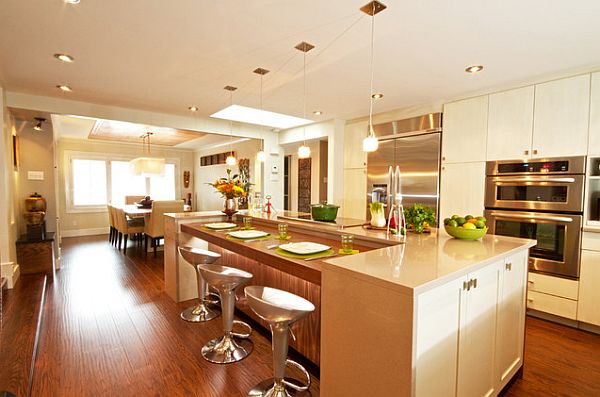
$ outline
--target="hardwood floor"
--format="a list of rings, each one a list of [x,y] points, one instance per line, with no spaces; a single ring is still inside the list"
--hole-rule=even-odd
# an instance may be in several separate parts
[[[205,361],[200,354],[201,347],[209,340],[222,334],[220,319],[201,324],[186,323],[179,318],[179,312],[190,304],[176,304],[163,292],[162,253],[154,260],[152,253],[145,257],[141,249],[130,246],[126,257],[110,246],[105,237],[63,239],[63,257],[62,268],[48,287],[42,330],[31,396],[246,396],[248,391],[263,379],[271,377],[271,342],[258,333],[253,333],[254,350],[248,358],[236,364],[218,365]],[[319,381],[313,378],[312,396],[318,396]]]
[[[190,303],[176,304],[163,292],[162,251],[156,259],[131,245],[126,256],[110,246],[105,236],[64,239],[62,268],[47,287],[37,358],[35,362],[31,396],[187,396],[226,397],[245,396],[248,390],[263,379],[271,376],[270,341],[258,332],[253,335],[254,351],[245,361],[226,366],[210,364],[201,357],[200,350],[205,341],[221,334],[221,322],[217,320],[202,324],[190,324],[179,319],[179,312]],[[533,318],[527,318],[525,367],[522,379],[517,379],[506,392],[504,396],[600,396],[600,336]],[[20,324],[5,322],[2,336],[13,335],[15,342],[11,352],[25,357],[33,352],[24,342],[32,343],[31,338],[26,341],[18,339],[19,327],[33,327],[35,317],[34,313],[20,319]],[[39,301],[40,288],[27,288],[28,279],[22,278],[19,293],[21,303]],[[27,376],[27,371],[4,373],[7,367],[0,367],[2,375],[15,381]],[[313,377],[312,396],[319,396],[319,380]],[[18,389],[18,397],[27,396],[26,389]]]

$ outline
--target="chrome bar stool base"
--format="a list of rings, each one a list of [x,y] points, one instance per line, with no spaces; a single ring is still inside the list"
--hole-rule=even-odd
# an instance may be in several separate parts
[[[248,339],[240,339],[236,338],[232,335],[226,335],[209,341],[203,348],[201,352],[203,357],[210,362],[220,364],[226,364],[240,361],[247,357],[253,350],[253,343]]]
[[[181,312],[180,316],[183,320],[196,323],[201,322],[205,322],[213,319],[217,317],[221,314],[221,310],[218,306],[210,304],[201,303],[197,305],[190,307]]]

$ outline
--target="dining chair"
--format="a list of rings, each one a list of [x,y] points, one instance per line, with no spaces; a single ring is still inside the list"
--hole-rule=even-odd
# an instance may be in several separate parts
[[[146,217],[144,229],[145,239],[145,249],[147,253],[147,250],[148,239],[151,238],[154,256],[155,258],[157,254],[157,247],[161,239],[164,238],[164,213],[179,213],[183,212],[184,204],[183,200],[166,200],[162,201],[153,201],[151,213]]]
[[[118,249],[121,250],[121,245],[122,239],[124,244],[123,247],[123,253],[126,254],[128,239],[129,235],[140,234],[144,232],[144,225],[134,221],[128,220],[127,216],[122,208],[113,207],[116,213],[117,227],[119,232],[118,241]],[[141,239],[138,239],[138,244],[141,244]]]
[[[146,197],[143,195],[126,195],[125,198],[125,204],[128,205],[134,204],[143,200]]]

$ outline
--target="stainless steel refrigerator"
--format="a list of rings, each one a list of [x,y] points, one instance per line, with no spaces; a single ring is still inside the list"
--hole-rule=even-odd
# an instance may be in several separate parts
[[[401,184],[402,202],[405,208],[415,203],[422,203],[435,209],[437,219],[439,210],[439,180],[441,147],[442,113],[435,113],[408,119],[381,124],[374,126],[375,132],[380,139],[378,151],[368,154],[367,204],[377,200],[387,204],[391,198],[388,195],[390,185],[389,176],[389,168],[399,166],[401,173]],[[370,219],[369,205],[367,205],[367,219]]]

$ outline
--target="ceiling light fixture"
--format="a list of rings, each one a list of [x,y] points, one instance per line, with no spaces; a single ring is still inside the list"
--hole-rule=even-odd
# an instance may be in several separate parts
[[[79,4],[80,2],[80,0],[63,0],[66,2],[64,3],[73,4]]]
[[[472,65],[474,66],[470,66],[465,69],[465,72],[470,73],[477,73],[483,70],[485,68],[481,65]]]
[[[43,122],[47,121],[46,120],[45,118],[37,117],[34,118],[33,129],[36,131],[43,131]]]
[[[321,111],[313,111],[313,114],[319,116],[317,115],[322,115],[323,112]]]
[[[198,107],[194,106],[190,106],[189,108],[188,106],[188,110],[193,111],[191,112],[195,112],[198,111]]]
[[[140,136],[143,141],[143,156],[134,159],[130,161],[130,168],[133,174],[144,177],[155,176],[164,176],[165,170],[165,159],[163,158],[151,157],[150,144],[150,137],[154,134],[149,131]],[[146,142],[147,144],[147,154],[146,151]]]
[[[385,5],[377,1],[373,1],[360,8],[361,11],[371,16],[371,43],[370,47],[371,51],[370,58],[370,107],[369,114],[368,135],[363,141],[363,152],[375,152],[378,148],[378,140],[374,132],[372,120],[374,96],[373,89],[374,65],[374,37],[375,15],[387,8]]]
[[[65,92],[72,92],[72,90],[70,86],[66,85],[58,85],[55,87]]]
[[[260,75],[260,112],[259,119],[261,119],[261,124],[262,126],[263,103],[263,76],[270,71],[263,68],[256,68],[253,72]],[[264,150],[264,136],[261,140],[261,147],[256,157],[257,161],[262,163],[266,160],[266,156]]]
[[[234,121],[230,120],[230,150],[229,154],[226,159],[226,165],[230,166],[234,166],[237,164],[237,160],[233,151],[233,122]],[[223,88],[228,91],[229,91],[230,95],[230,106],[233,106],[233,92],[238,89],[237,88],[237,87],[227,85]]]
[[[231,105],[209,116],[211,117],[258,125],[277,128],[278,129],[288,129],[312,123],[312,120],[305,119],[280,113],[272,112],[258,109],[239,105]]]
[[[303,53],[303,118],[306,119],[306,53],[314,48],[314,46],[306,42],[300,42],[295,48]],[[299,147],[298,152],[298,157],[301,159],[305,159],[310,157],[311,153],[310,148],[306,144],[306,129],[307,128],[303,127],[303,144]]]
[[[59,60],[66,63],[70,63],[74,62],[74,58],[67,54],[57,53],[53,55],[55,56],[54,57]]]
[[[384,95],[381,93],[375,93],[374,95],[373,93],[371,97],[374,99],[379,99],[383,98]]]

